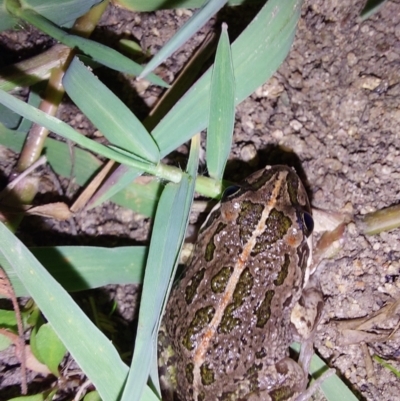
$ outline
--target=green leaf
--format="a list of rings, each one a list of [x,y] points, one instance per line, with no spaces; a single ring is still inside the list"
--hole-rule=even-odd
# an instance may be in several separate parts
[[[124,189],[130,184],[138,177],[142,174],[142,171],[132,168],[125,166],[121,165],[110,174],[100,188],[87,204],[86,207],[88,209],[95,207],[110,199],[112,197]]]
[[[43,394],[35,394],[37,395],[32,395],[16,397],[11,399],[8,399],[8,401],[44,401],[45,397],[45,395]]]
[[[157,170],[157,166],[136,160],[125,155],[106,146],[100,144],[95,141],[91,140],[77,132],[67,124],[56,118],[44,112],[29,105],[4,91],[0,90],[0,102],[21,115],[33,121],[66,138],[103,156],[126,165],[138,168],[150,173],[155,173]]]
[[[0,309],[0,327],[5,328],[11,328],[15,329],[17,325],[16,316],[14,311],[12,310],[8,310]]]
[[[12,343],[12,341],[7,337],[1,334],[0,335],[0,351],[2,351],[8,348]]]
[[[232,45],[232,55],[236,86],[235,97],[235,104],[239,103],[252,93],[258,87],[267,81],[276,70],[289,52],[294,36],[301,9],[302,1],[296,0],[269,0],[239,37]],[[153,136],[157,143],[163,157],[191,138],[196,133],[206,128],[208,121],[208,114],[210,106],[210,96],[211,70],[208,70],[201,78],[160,122],[152,132]]]
[[[14,112],[2,105],[0,105],[0,122],[5,126],[10,129],[14,129],[18,127],[22,119],[20,115]]]
[[[150,246],[143,286],[143,290],[139,313],[138,331],[135,342],[134,353],[130,371],[121,401],[136,401],[140,400],[143,388],[148,379],[153,358],[154,342],[158,332],[158,322],[164,302],[165,294],[169,286],[172,271],[177,264],[180,250],[183,242],[188,222],[190,210],[194,194],[195,178],[184,174],[179,184],[167,184],[161,196],[157,209]],[[199,145],[196,149],[198,157]]]
[[[384,5],[387,0],[368,0],[360,14],[361,20],[363,21],[370,17],[374,14],[379,11],[382,6]]]
[[[121,360],[116,350],[107,338],[94,325],[76,304],[67,292],[57,283],[24,245],[8,230],[4,224],[0,223],[0,235],[2,239],[0,251],[8,262],[15,270],[19,278],[42,312],[79,365],[96,387],[103,399],[112,401],[117,400],[124,383],[127,374],[128,368]],[[106,369],[98,368],[112,366],[112,369]]]
[[[324,394],[328,401],[335,401],[339,400],[344,401],[357,401],[358,399],[351,391],[346,385],[337,375],[333,375],[325,380],[320,386]],[[309,371],[312,376],[316,375],[320,375],[325,369],[326,371],[328,367],[322,359],[316,355],[313,355],[311,362]],[[298,352],[300,351],[300,345],[297,343],[292,343],[291,348]]]
[[[33,10],[51,21],[55,24],[62,26],[71,27],[77,18],[85,14],[95,5],[101,2],[103,0],[64,0],[61,2],[57,2],[46,0],[24,0],[21,4],[24,9],[29,9]],[[18,3],[17,3],[20,7],[22,6]],[[9,0],[7,3],[11,3]]]
[[[150,61],[144,68],[142,72],[138,78],[143,78],[151,71],[152,71],[170,56],[181,46],[185,43],[202,27],[209,21],[212,16],[216,13],[226,4],[227,0],[207,0],[204,4],[173,36]]]
[[[205,2],[205,0],[184,0],[180,1],[170,0],[114,0],[113,3],[125,8],[129,9],[133,11],[153,11],[162,9],[185,8],[197,8],[202,6]],[[262,0],[231,0],[227,3],[230,5],[239,5],[245,3],[260,3]]]
[[[101,2],[103,0],[63,0],[62,2],[58,2],[46,0],[24,0],[23,2],[24,8],[30,8],[47,18],[57,25],[71,27],[76,19],[84,14],[94,5]],[[11,1],[3,1],[0,2],[0,31],[13,28],[18,22],[16,18],[7,11],[6,6]]]
[[[140,284],[143,279],[145,263],[147,256],[148,248],[144,246],[136,246],[112,248],[69,246],[62,246],[58,247],[47,247],[35,248],[29,249],[32,253],[53,277],[58,282],[68,291],[77,291],[95,288],[111,284]],[[0,252],[0,264],[4,269],[12,284],[15,292],[18,297],[30,295],[15,271],[4,256]]]
[[[88,393],[87,393],[84,398],[83,400],[86,401],[102,401],[100,396],[98,392],[96,391],[92,391]]]
[[[49,369],[55,376],[59,377],[59,372],[58,367],[62,360],[66,352],[66,348],[57,335],[54,331],[50,324],[46,323],[41,326],[38,331],[36,335],[36,347],[41,357],[40,359]]]
[[[81,186],[86,185],[101,167],[103,164],[92,154],[75,146],[70,146],[66,143],[47,138],[44,145],[43,153],[45,153],[48,161],[54,171],[61,176],[68,177]],[[156,209],[157,203],[163,187],[163,183],[156,179],[146,183],[132,183],[125,189],[112,196],[111,201],[123,206],[134,210],[146,216],[153,217]],[[22,148],[26,135],[22,133],[9,130],[0,124],[0,144],[8,147],[16,152],[20,152]],[[125,165],[118,168],[125,168]]]
[[[112,144],[131,152],[153,163],[158,163],[159,159],[159,151],[153,139],[141,123],[122,101],[116,96],[102,83],[75,57],[71,63],[66,73],[63,78],[63,84],[66,91],[74,102]]]
[[[235,84],[229,39],[226,24],[223,24],[212,74],[210,102],[209,121],[207,132],[206,158],[209,176],[221,182],[231,147],[235,116]]]
[[[28,22],[60,42],[72,48],[76,48],[85,54],[89,55],[96,61],[114,70],[137,76],[142,72],[143,68],[139,65],[117,51],[106,46],[88,39],[75,35],[71,35],[59,28],[50,21],[38,14],[32,10],[16,9],[14,15]],[[169,87],[161,78],[153,74],[148,74],[147,79],[152,83],[164,87]]]

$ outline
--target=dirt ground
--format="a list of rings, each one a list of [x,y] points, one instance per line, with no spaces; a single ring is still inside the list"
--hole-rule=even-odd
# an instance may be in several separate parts
[[[292,50],[275,75],[237,108],[234,141],[226,178],[233,180],[238,176],[237,167],[245,163],[249,172],[265,165],[265,152],[273,146],[279,145],[292,150],[300,160],[310,192],[313,206],[324,209],[351,212],[357,216],[398,203],[400,191],[400,135],[397,128],[400,122],[400,1],[388,1],[376,15],[363,22],[357,18],[364,2],[345,0],[340,1],[306,0]],[[316,351],[330,366],[335,368],[360,399],[388,401],[399,399],[400,383],[396,376],[377,363],[373,361],[374,376],[367,377],[365,354],[361,345],[342,345],[333,321],[367,316],[400,297],[400,229],[373,236],[363,236],[353,222],[347,228],[342,249],[334,259],[324,262],[318,270],[326,303],[323,320],[320,326],[316,343]],[[120,37],[133,38],[152,54],[170,37],[192,12],[184,10],[137,14],[109,7],[95,35],[98,40],[107,36],[108,43]],[[89,236],[109,235],[142,242],[147,240],[149,223],[115,205],[106,205],[87,214],[76,222],[78,233]],[[36,33],[29,36],[26,32],[1,34],[0,51],[4,52],[3,64],[10,63],[50,45],[51,41]],[[215,28],[214,19],[193,39],[175,54],[158,72],[165,79],[171,82],[204,38],[206,32]],[[390,342],[369,344],[369,352],[390,358],[390,363],[400,370],[397,361],[399,344],[395,334]],[[160,91],[151,88],[143,94],[142,110],[138,114],[143,117],[159,95]],[[112,88],[128,103],[135,99],[121,87],[128,81],[118,78]],[[132,288],[114,288],[111,293],[123,304],[124,298],[132,299]],[[74,117],[73,125],[92,134],[94,129],[85,119]],[[218,17],[218,25],[226,14],[233,22],[241,17],[237,10],[230,10]],[[5,174],[9,171],[11,154],[3,150],[1,154]],[[64,105],[61,113],[67,122],[76,111]],[[127,306],[128,316],[133,314],[132,306]],[[397,320],[385,322],[393,328]],[[47,224],[42,230],[52,233]],[[33,237],[28,242],[37,243]]]

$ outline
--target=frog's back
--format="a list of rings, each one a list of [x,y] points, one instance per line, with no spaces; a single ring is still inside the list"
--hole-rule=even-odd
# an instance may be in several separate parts
[[[167,306],[164,322],[176,359],[178,393],[183,401],[205,397],[205,399],[238,399],[260,389],[259,371],[263,368],[263,375],[267,366],[272,366],[285,357],[291,340],[290,329],[290,314],[301,293],[305,267],[309,254],[307,239],[307,225],[302,214],[310,212],[306,194],[296,174],[289,168],[277,166],[256,173],[234,192],[223,199],[219,208],[213,211],[201,230],[192,261],[182,279],[174,289]]]

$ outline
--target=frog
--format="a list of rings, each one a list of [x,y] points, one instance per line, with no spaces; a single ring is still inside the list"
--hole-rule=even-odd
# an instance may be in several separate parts
[[[323,307],[323,298],[317,284],[313,283],[312,244],[313,219],[307,193],[297,173],[290,167],[280,165],[267,167],[252,174],[240,184],[228,188],[201,227],[191,260],[177,284],[173,287],[163,315],[159,338],[159,370],[163,400],[196,401],[221,400],[281,401],[306,400],[307,372],[312,348],[312,338]],[[289,357],[289,345],[295,340],[300,341],[306,351],[300,353],[299,362]]]

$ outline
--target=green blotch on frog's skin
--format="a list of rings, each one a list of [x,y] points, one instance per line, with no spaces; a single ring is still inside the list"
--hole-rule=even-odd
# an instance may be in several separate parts
[[[240,228],[240,237],[242,242],[245,243],[248,241],[259,222],[263,212],[264,206],[261,204],[254,203],[250,201],[243,201],[241,204],[241,209],[238,216],[237,220],[237,224]]]
[[[233,267],[229,266],[224,266],[217,274],[212,277],[211,282],[211,288],[214,293],[222,293],[225,289],[229,279],[232,274],[233,270]]]
[[[246,383],[247,388],[246,390],[246,394],[247,392],[249,396],[252,393],[259,391],[259,377],[258,373],[262,370],[264,364],[260,363],[253,363],[253,365],[247,370],[247,374],[246,375],[248,379],[248,383]]]
[[[271,315],[271,304],[275,291],[273,290],[268,290],[265,295],[264,299],[259,307],[256,312],[257,317],[257,321],[256,326],[260,328],[263,328],[268,321]]]
[[[193,276],[190,283],[185,290],[185,298],[187,305],[190,305],[194,298],[197,292],[197,289],[199,286],[204,277],[205,271],[205,269],[203,268]]]
[[[196,312],[194,317],[189,326],[183,338],[182,343],[189,351],[193,350],[194,346],[192,339],[193,336],[198,333],[209,323],[210,323],[215,313],[215,310],[213,306],[207,306],[200,309]]]
[[[268,249],[270,245],[275,243],[284,237],[288,231],[292,224],[292,220],[282,212],[276,209],[272,209],[265,223],[266,227],[269,227],[263,233],[256,238],[256,243],[251,253],[252,256],[259,254],[259,253]]]
[[[298,198],[298,194],[299,180],[297,174],[291,172],[287,175],[286,179],[287,183],[287,191],[289,195],[290,201],[292,205],[298,205],[299,203]]]
[[[246,268],[242,273],[239,279],[233,294],[233,303],[227,305],[222,318],[217,332],[227,334],[237,327],[241,324],[241,319],[233,317],[233,312],[243,304],[245,298],[250,295],[254,280],[248,268]]]
[[[214,238],[213,236],[208,244],[207,244],[205,252],[205,260],[208,262],[212,261],[214,257],[214,252],[216,247],[214,243]]]
[[[194,368],[194,364],[193,363],[189,363],[186,365],[185,372],[185,376],[189,384],[193,384],[194,378],[193,372]]]
[[[245,298],[250,295],[251,291],[253,287],[254,280],[253,277],[250,272],[249,268],[245,268],[242,273],[238,281],[235,289],[233,295],[234,304],[236,308],[243,304]]]
[[[283,263],[276,279],[275,281],[274,279],[274,284],[275,286],[279,286],[283,284],[288,274],[288,269],[290,262],[290,258],[288,254],[285,254],[284,257],[284,263]]]
[[[218,333],[224,334],[228,334],[229,333],[236,327],[240,326],[241,322],[240,318],[235,318],[233,315],[234,309],[235,311],[236,307],[232,302],[231,304],[227,305],[220,323],[218,327]]]
[[[213,370],[209,368],[209,364],[205,363],[200,367],[200,374],[203,386],[204,385],[210,385],[215,381],[214,372]]]
[[[287,386],[282,386],[282,387],[272,390],[269,394],[271,398],[272,401],[283,401],[291,399],[291,398],[294,394],[294,393],[293,389]]]
[[[216,247],[214,241],[215,236],[220,232],[226,227],[226,224],[220,222],[218,225],[216,230],[206,247],[205,254],[205,260],[208,262],[212,261],[214,257],[214,252]]]

